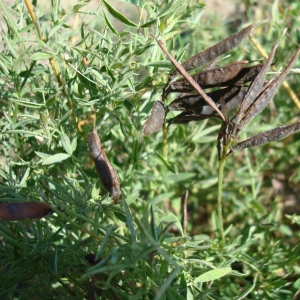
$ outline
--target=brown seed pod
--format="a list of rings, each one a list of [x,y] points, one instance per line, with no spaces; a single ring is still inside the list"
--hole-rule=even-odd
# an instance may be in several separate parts
[[[257,76],[261,70],[263,68],[264,64],[258,64],[256,65],[247,67],[243,67],[239,73],[233,78],[219,85],[220,86],[232,86],[234,85],[239,86],[249,82],[252,82]]]
[[[248,139],[241,142],[231,147],[230,151],[228,155],[232,153],[233,152],[239,151],[246,148],[255,146],[262,145],[269,143],[273,141],[281,140],[292,134],[296,133],[300,131],[300,122],[297,123],[292,125],[281,127],[276,128],[262,133],[257,134]]]
[[[169,120],[169,124],[186,124],[193,121],[199,121],[214,117],[216,118],[220,118],[219,116],[213,108],[208,105],[206,105],[194,110],[185,111],[174,118],[173,118]],[[241,103],[246,92],[246,90],[238,91],[242,88],[240,87],[234,87],[237,89],[234,94],[232,94],[226,98],[223,96],[220,96],[217,106],[220,110],[221,109],[221,105],[220,101],[221,97],[223,97],[223,98],[225,102],[226,112],[227,112],[239,106]]]
[[[242,69],[244,65],[249,62],[245,59],[244,61],[236,62],[226,66],[220,68],[212,69],[204,71],[191,75],[194,81],[196,81],[199,86],[203,89],[219,86],[232,79],[237,76],[237,75]],[[166,91],[166,96],[171,92],[187,92],[194,91],[194,89],[189,82],[188,83],[184,77],[173,82],[172,81]]]
[[[203,98],[203,97],[198,94],[182,94],[176,98],[168,107],[169,112],[170,111],[193,110],[194,110],[203,106],[207,105],[207,103]],[[209,93],[207,95],[216,103],[220,101],[221,97],[224,97],[225,103],[227,100],[227,102],[234,97],[238,95],[241,89],[241,86],[230,86],[230,87],[222,89],[217,90]]]
[[[272,80],[272,81],[268,87],[260,94],[258,96],[254,101],[252,105],[249,108],[239,124],[240,130],[241,130],[246,127],[246,125],[266,107],[274,96],[276,91],[285,79],[286,77],[294,66],[297,60],[300,53],[300,48],[299,48],[294,55],[289,63],[285,68],[278,76],[276,79]],[[247,94],[244,99],[242,104],[244,104],[245,100],[247,100],[246,96],[250,94],[249,93],[248,91]],[[238,116],[244,112],[240,110],[238,113]]]
[[[172,63],[180,73],[194,88],[206,101],[211,107],[213,107],[220,116],[223,121],[225,121],[225,117],[222,112],[218,109],[215,103],[208,97],[204,91],[197,83],[187,72],[176,60],[173,56],[169,54],[167,50],[164,46],[162,41],[160,40],[156,40],[159,46],[162,50],[165,53]],[[166,85],[163,89],[163,93],[162,98],[164,100],[166,96]]]
[[[91,156],[92,156],[100,181],[113,199],[115,204],[117,204],[119,200],[121,194],[120,187],[117,176],[115,171],[111,165],[102,146],[98,135],[96,129],[95,129],[90,133],[88,135],[87,141]]]
[[[53,211],[49,206],[44,203],[38,202],[16,202],[14,203],[8,203],[0,204],[0,218],[5,220],[14,221],[28,219],[36,218],[38,219],[43,217],[53,212]]]
[[[195,55],[182,63],[182,67],[187,71],[192,70],[199,67],[221,55],[233,49],[239,45],[242,41],[242,40],[248,36],[252,29],[261,23],[257,24],[253,24],[230,36],[224,39],[218,43],[214,45]],[[173,78],[179,74],[178,70],[175,70],[169,77]]]
[[[218,149],[219,159],[221,159],[224,152],[224,148],[226,149],[231,142],[236,138],[237,134],[247,126],[249,122],[263,110],[274,96],[278,88],[294,66],[300,54],[300,47],[296,52],[288,64],[278,76],[269,80],[265,85],[265,79],[266,73],[271,64],[275,54],[276,49],[279,44],[280,39],[272,49],[270,54],[266,62],[259,73],[250,85],[239,109],[237,113],[231,121],[223,123],[218,136]],[[294,125],[275,129],[264,133],[258,134],[249,139],[238,144],[226,150],[226,156],[233,152],[252,146],[265,144],[272,141],[281,139],[291,134],[299,131],[299,125],[298,123]],[[284,31],[281,37],[286,33]]]
[[[148,119],[144,124],[142,129],[144,134],[148,136],[158,131],[162,128],[163,124],[165,121],[165,109],[164,104],[160,101],[156,101],[153,106],[150,117]]]

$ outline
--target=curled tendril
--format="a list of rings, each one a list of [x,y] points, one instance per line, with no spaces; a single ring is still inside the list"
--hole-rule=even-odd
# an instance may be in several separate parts
[[[138,63],[134,61],[132,61],[131,63],[130,61],[129,67],[132,69],[139,69],[140,66],[139,63]]]

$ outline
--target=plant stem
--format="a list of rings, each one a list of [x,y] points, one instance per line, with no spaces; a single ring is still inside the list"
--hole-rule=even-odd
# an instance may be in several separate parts
[[[219,162],[218,181],[218,194],[217,201],[218,221],[219,237],[221,241],[222,246],[225,242],[223,225],[222,208],[222,192],[223,176],[223,172],[225,164],[226,158],[223,154],[222,157],[220,161]]]
[[[256,193],[256,187],[255,185],[256,181],[254,176],[254,172],[250,161],[248,149],[245,149],[245,155],[247,166],[248,168],[251,181],[252,198],[252,199],[254,202],[257,196]]]
[[[163,136],[163,156],[166,160],[167,158],[168,152],[167,137],[167,129],[165,125],[165,123],[164,123],[162,128]]]
[[[226,162],[228,149],[229,149],[232,142],[231,138],[226,144],[222,147],[221,154],[219,161],[218,180],[218,187],[217,208],[218,214],[217,219],[218,223],[219,235],[221,245],[224,245],[225,243],[224,230],[223,226],[222,207],[222,194],[223,178],[223,174],[225,163]]]

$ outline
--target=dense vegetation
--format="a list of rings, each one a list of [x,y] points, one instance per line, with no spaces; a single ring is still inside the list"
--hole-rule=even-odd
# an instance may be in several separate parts
[[[300,288],[299,197],[300,174],[299,169],[300,154],[299,133],[282,140],[232,154],[225,163],[222,198],[225,244],[219,239],[217,212],[218,156],[216,146],[221,120],[211,119],[186,125],[172,125],[149,137],[141,134],[142,127],[149,116],[154,102],[161,99],[162,89],[173,67],[152,36],[163,40],[170,53],[180,62],[248,25],[270,19],[252,31],[252,43],[246,38],[220,65],[242,60],[254,61],[260,59],[264,50],[268,54],[287,26],[287,33],[281,40],[268,78],[274,77],[275,71],[286,66],[300,44],[300,2],[276,1],[272,4],[260,5],[253,1],[245,1],[226,17],[210,11],[200,2],[179,0],[146,2],[138,1],[119,2],[103,1],[98,5],[81,0],[73,7],[54,1],[46,5],[20,1],[8,6],[0,0],[2,37],[0,60],[0,152],[0,202],[42,202],[52,206],[54,213],[38,220],[0,221],[0,299],[139,299],[293,299]],[[259,132],[299,122],[300,60],[278,91],[270,105],[238,137],[243,140]],[[118,176],[122,193],[119,204],[114,205],[99,180],[87,147],[87,135],[96,127],[106,153]],[[185,194],[187,202],[187,227],[183,228],[184,206],[180,197]],[[171,112],[169,118],[179,113]],[[167,102],[175,97],[169,95]]]

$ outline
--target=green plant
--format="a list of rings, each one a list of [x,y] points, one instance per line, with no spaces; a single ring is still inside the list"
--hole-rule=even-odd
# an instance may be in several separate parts
[[[299,287],[299,236],[297,218],[285,218],[278,204],[287,193],[296,193],[299,180],[297,161],[299,150],[297,137],[246,151],[227,160],[223,187],[224,245],[219,244],[216,208],[217,168],[218,158],[216,144],[220,121],[210,119],[197,124],[171,126],[154,137],[141,137],[142,126],[148,117],[154,101],[159,100],[172,65],[163,55],[150,33],[165,40],[171,53],[177,60],[182,61],[236,31],[224,26],[224,21],[209,15],[202,17],[203,5],[195,1],[161,1],[131,4],[102,1],[97,7],[90,7],[91,3],[82,0],[72,7],[62,7],[59,2],[51,2],[50,8],[37,6],[33,9],[28,1],[15,3],[9,7],[0,2],[4,28],[0,61],[1,106],[0,115],[1,140],[0,202],[43,202],[51,206],[55,213],[42,219],[0,223],[0,299],[83,299],[90,291],[89,299],[211,299],[291,299]],[[265,50],[270,48],[287,25],[289,39],[282,39],[276,66],[287,65],[287,55],[294,53],[299,40],[299,3],[276,2],[264,12],[271,12],[273,22],[264,25],[265,35],[259,30],[254,36]],[[121,186],[121,202],[114,206],[100,184],[88,151],[86,138],[95,125],[109,160],[116,170]],[[296,122],[294,104],[282,88],[274,99],[278,107],[271,115],[264,111],[245,131],[243,139],[255,132],[267,130],[283,124]],[[244,43],[232,51],[230,61],[253,60],[261,57],[251,43]],[[187,201],[188,222],[185,235],[181,222],[181,195],[189,190]],[[290,89],[298,96],[299,75],[293,74],[289,79]],[[282,182],[282,195],[270,192],[272,179]],[[248,0],[248,9],[244,17],[251,16],[256,9],[255,4]],[[260,21],[243,19],[240,27]]]

